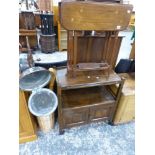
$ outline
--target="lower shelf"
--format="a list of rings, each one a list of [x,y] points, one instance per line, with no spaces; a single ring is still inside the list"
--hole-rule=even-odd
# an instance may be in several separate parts
[[[94,122],[108,120],[110,119],[112,114],[114,105],[115,105],[115,101],[114,97],[110,94],[105,87],[101,86],[97,86],[97,87],[84,88],[80,89],[66,90],[62,91],[62,118],[63,128],[68,128],[85,124],[92,122]]]
[[[105,87],[101,86],[95,86],[97,87],[93,87],[78,89],[74,89],[66,90],[62,91],[62,104],[63,108],[78,108],[97,105],[106,104],[111,104],[115,102],[115,100],[111,93],[109,92],[108,91]]]

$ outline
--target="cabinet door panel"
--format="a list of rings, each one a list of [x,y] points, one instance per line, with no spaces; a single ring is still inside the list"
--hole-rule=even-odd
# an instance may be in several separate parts
[[[72,127],[74,126],[81,125],[86,123],[88,119],[88,115],[89,109],[87,108],[81,108],[77,109],[73,109],[67,110],[63,110],[63,123],[66,128]]]
[[[102,120],[100,121],[104,120],[108,120],[110,116],[112,111],[113,105],[98,105],[90,108],[89,121],[92,122],[99,121]]]

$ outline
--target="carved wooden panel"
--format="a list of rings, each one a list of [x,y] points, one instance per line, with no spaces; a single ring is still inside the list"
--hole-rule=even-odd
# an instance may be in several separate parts
[[[79,108],[77,109],[63,110],[63,123],[66,128],[67,128],[79,125],[86,124],[88,119],[88,115],[89,109],[87,108]]]
[[[116,43],[116,45],[114,51],[113,50],[114,42],[114,37],[111,37],[110,43],[109,44],[109,48],[107,52],[106,51],[105,45],[106,39],[104,36],[100,37],[101,36],[93,36],[95,37],[89,36],[91,37],[79,37],[77,41],[77,54],[78,52],[77,59],[77,63],[88,62],[98,62],[98,63],[102,61],[102,60],[106,60],[108,63],[108,64],[112,66],[112,68],[115,68],[115,66],[117,59],[120,47],[122,40],[123,37],[121,36],[118,37],[115,43]],[[110,54],[112,51],[114,52],[111,54]],[[103,53],[103,57],[102,55]]]
[[[108,106],[102,105],[97,105],[99,106],[95,106],[91,108],[90,107],[90,112],[89,121],[92,122],[104,120],[108,119],[110,117],[112,108],[113,105],[106,105]]]

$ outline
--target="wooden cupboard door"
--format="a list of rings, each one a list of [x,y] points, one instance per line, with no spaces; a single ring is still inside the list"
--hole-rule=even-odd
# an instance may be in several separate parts
[[[24,93],[25,92],[19,91],[19,142],[21,143],[33,140],[37,138],[36,134],[35,133],[34,129],[30,115],[30,113],[29,113],[26,101],[24,94]]]
[[[88,120],[88,116],[89,110],[88,108],[77,108],[79,109],[75,109],[63,110],[63,123],[65,127],[65,128],[69,128],[74,126],[83,125],[81,124],[86,124]]]
[[[112,104],[110,105],[98,105],[90,108],[89,117],[89,121],[92,122],[101,121],[108,120],[110,117],[112,113],[113,105]]]

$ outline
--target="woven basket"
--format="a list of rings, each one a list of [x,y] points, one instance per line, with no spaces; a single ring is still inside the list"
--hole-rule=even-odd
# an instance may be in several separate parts
[[[55,35],[57,34],[52,34],[54,35],[40,35],[40,39],[41,51],[45,53],[51,53],[55,52]]]

